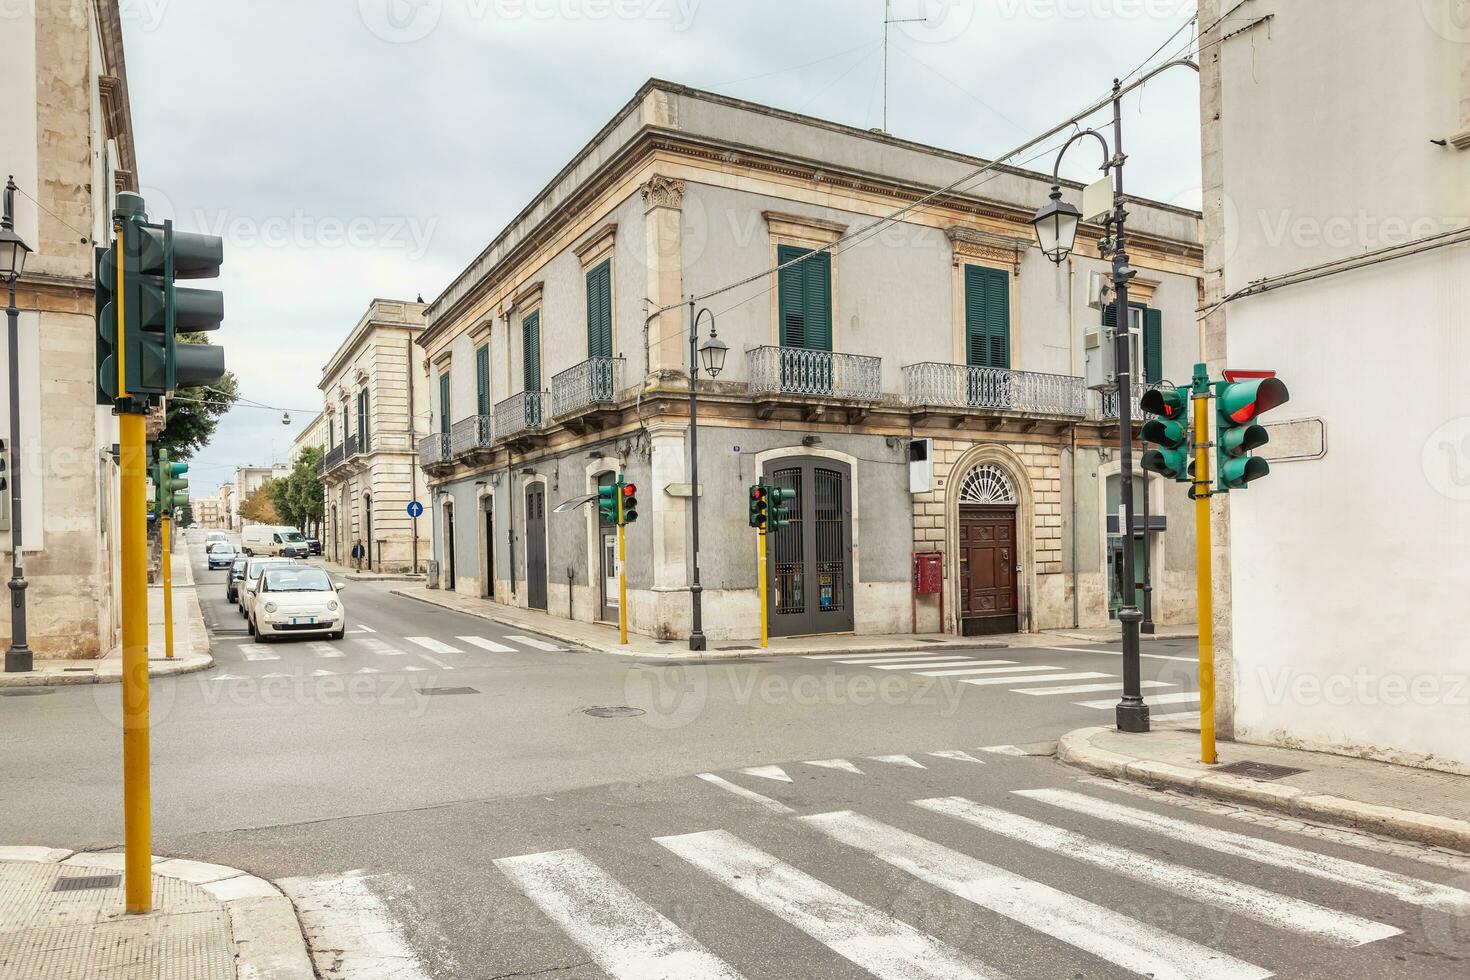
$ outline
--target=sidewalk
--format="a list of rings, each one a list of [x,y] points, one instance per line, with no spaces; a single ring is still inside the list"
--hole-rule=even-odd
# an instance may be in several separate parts
[[[379,581],[422,582],[426,576],[409,573],[387,573],[353,570],[351,566],[336,563],[328,560],[323,556],[314,556],[308,560],[323,567],[335,581]]]
[[[40,847],[0,847],[0,976],[23,978],[83,978],[102,980],[153,980],[164,977],[213,980],[313,980],[314,974],[292,903],[273,884],[230,867],[153,857],[153,913],[131,916],[124,911],[121,852],[83,853]]]
[[[844,634],[795,637],[771,637],[767,648],[761,650],[758,639],[711,641],[703,655],[689,653],[686,639],[663,640],[630,632],[628,645],[620,645],[616,625],[588,623],[565,618],[419,585],[391,589],[392,593],[601,652],[642,657],[721,659],[760,656],[903,652],[921,650],[994,648],[1056,644],[1060,638],[1104,643],[1117,638],[1117,630],[1097,630],[1097,637],[1085,637],[1076,632],[1049,632],[978,637],[957,637],[947,634],[921,634],[862,635]],[[1176,636],[1195,636],[1195,627],[1184,627]],[[1162,627],[1156,639],[1166,635]]]
[[[1332,754],[1224,741],[1217,743],[1218,766],[1205,766],[1199,762],[1200,741],[1197,732],[1175,729],[1134,734],[1098,727],[1076,730],[1061,738],[1056,755],[1060,761],[1101,775],[1151,786],[1284,812],[1297,817],[1341,825],[1470,853],[1470,777]]]
[[[148,586],[148,600],[150,677],[168,676],[208,669],[214,665],[209,640],[196,590],[188,548],[180,534],[181,548],[172,554],[173,598],[175,657],[166,659],[163,619],[164,604],[162,584]],[[121,647],[116,647],[102,658],[90,660],[36,658],[32,672],[11,674],[0,673],[0,688],[120,682],[122,669]]]

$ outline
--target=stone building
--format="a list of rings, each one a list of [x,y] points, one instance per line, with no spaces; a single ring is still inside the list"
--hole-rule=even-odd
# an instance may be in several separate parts
[[[22,474],[29,641],[38,656],[87,658],[104,654],[118,642],[120,625],[116,594],[118,467],[111,453],[119,429],[109,409],[95,407],[94,314],[94,245],[108,241],[115,193],[139,186],[118,0],[81,0],[71,3],[13,3],[0,18],[0,130],[4,173],[12,173],[21,193],[16,196],[15,230],[34,250],[19,281]],[[8,432],[5,353],[0,343],[0,431]],[[9,636],[9,604],[0,604],[0,634]],[[3,543],[7,568],[11,543],[6,533]]]
[[[290,469],[281,463],[263,467],[250,465],[238,467],[235,471],[230,497],[231,517],[231,527],[236,530],[242,529],[243,525],[251,522],[241,517],[241,509],[249,498],[267,481],[282,478],[289,475]]]
[[[360,539],[370,548],[372,568],[381,571],[406,572],[426,563],[429,557],[428,522],[407,515],[408,504],[423,494],[423,477],[417,464],[416,443],[429,432],[430,407],[416,337],[422,331],[424,304],[376,298],[325,366],[319,385],[324,397],[325,452],[320,469],[325,495],[325,555],[332,561],[349,562],[353,544]]]
[[[628,615],[634,630],[666,638],[688,635],[691,603],[687,297],[701,295],[730,354],[719,378],[700,380],[701,571],[705,631],[713,640],[758,634],[756,537],[747,526],[747,487],[761,478],[797,490],[796,522],[770,539],[770,626],[773,633],[937,631],[987,633],[1106,623],[1124,595],[1118,572],[1124,545],[1151,556],[1153,618],[1162,624],[1193,621],[1193,539],[1183,494],[1154,492],[1153,535],[1119,533],[1116,402],[1083,387],[1084,346],[1104,316],[1089,304],[1089,275],[1107,268],[1096,251],[1102,228],[1085,224],[1073,259],[1056,268],[1037,251],[1029,219],[1050,193],[1050,177],[1004,165],[870,233],[871,223],[984,165],[964,155],[659,81],[650,81],[430,305],[423,334],[434,432],[419,448],[433,491],[434,548],[442,587],[586,621],[617,621],[615,537],[592,508],[554,509],[622,474],[640,487],[640,520],[628,529]],[[1199,214],[1167,205],[1130,200],[1134,352],[1147,382],[1186,378],[1197,353],[1195,318],[1200,276]],[[913,595],[914,562],[925,551],[942,555],[944,598]]]

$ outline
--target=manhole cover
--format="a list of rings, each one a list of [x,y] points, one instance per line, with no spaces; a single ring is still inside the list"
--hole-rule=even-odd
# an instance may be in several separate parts
[[[476,688],[467,687],[453,687],[421,688],[417,689],[418,693],[429,696],[444,695],[451,695],[474,694],[480,693]]]
[[[634,717],[644,715],[645,710],[630,706],[595,706],[583,709],[583,713],[593,717],[606,718]]]
[[[0,696],[18,697],[47,695],[55,693],[54,688],[44,687],[27,687],[0,691]]]
[[[1215,772],[1264,780],[1273,780],[1307,771],[1307,770],[1251,761],[1242,761],[1219,767]]]
[[[58,878],[55,882],[52,890],[56,892],[105,889],[116,887],[121,880],[121,874],[106,874],[102,875],[64,877]]]

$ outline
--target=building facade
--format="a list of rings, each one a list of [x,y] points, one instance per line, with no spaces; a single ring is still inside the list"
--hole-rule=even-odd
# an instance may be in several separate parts
[[[219,502],[217,497],[205,497],[191,501],[191,509],[193,522],[206,529],[219,529],[223,526],[220,517]]]
[[[1217,567],[1222,707],[1233,713],[1233,735],[1242,741],[1291,745],[1470,773],[1470,695],[1463,644],[1470,620],[1459,586],[1470,571],[1470,396],[1463,382],[1470,283],[1470,4],[1453,0],[1398,6],[1359,0],[1255,0],[1243,6],[1211,0],[1200,5],[1200,23],[1225,22],[1202,39],[1207,253],[1206,322],[1212,367],[1276,369],[1289,388],[1291,401],[1268,417],[1270,475],[1216,503],[1216,528],[1228,527],[1229,550]],[[1370,392],[1401,388],[1412,396],[1380,398]],[[1283,93],[1319,93],[1332,98],[1283,98]]]
[[[220,486],[217,493],[218,506],[217,511],[221,528],[227,530],[238,530],[238,510],[235,506],[234,483],[225,483]]]
[[[95,407],[94,316],[94,245],[108,241],[115,193],[138,188],[136,162],[118,0],[86,0],[82,2],[18,4],[4,13],[0,41],[0,124],[4,173],[12,173],[20,191],[15,200],[15,230],[33,249],[19,282],[22,473],[6,475],[22,481],[29,643],[40,657],[86,658],[104,655],[118,642],[120,625],[116,596],[118,468],[110,449],[119,441],[111,409]],[[8,430],[8,394],[0,393],[0,432]],[[9,602],[0,609],[0,634],[9,635]],[[7,532],[0,546],[8,554],[13,545]],[[0,392],[8,373],[0,367]]]
[[[769,540],[770,630],[775,633],[940,631],[980,634],[1106,623],[1122,600],[1121,557],[1125,544],[1151,556],[1153,618],[1162,624],[1193,621],[1193,540],[1180,494],[1156,492],[1155,534],[1119,534],[1116,402],[1083,387],[1084,344],[1104,315],[1088,305],[1090,273],[1103,271],[1097,226],[1084,225],[1073,260],[1056,268],[1037,251],[1029,219],[1050,193],[1050,178],[1005,166],[990,171],[974,190],[944,194],[869,234],[867,225],[982,166],[975,158],[652,80],[431,305],[423,335],[433,432],[420,446],[430,485],[440,587],[592,622],[617,622],[615,534],[589,506],[555,510],[621,474],[640,487],[640,519],[628,529],[628,615],[632,629],[659,637],[683,637],[690,630],[689,295],[701,296],[730,355],[717,379],[701,379],[698,458],[704,631],[713,639],[754,637],[759,631],[756,538],[747,523],[747,487],[760,479],[796,490],[795,521]],[[1184,379],[1197,353],[1195,318],[1200,276],[1199,214],[1139,200],[1130,204],[1134,347],[1149,382]],[[914,595],[918,556],[938,553],[944,593]]]
[[[241,510],[248,499],[268,481],[285,477],[290,473],[290,467],[280,464],[265,467],[251,466],[238,467],[235,472],[230,496],[231,526],[234,530],[241,530],[246,523],[253,523],[242,515]]]
[[[423,495],[423,477],[417,464],[416,445],[429,431],[429,404],[420,352],[414,343],[424,326],[424,304],[376,298],[325,367],[319,385],[323,394],[324,456],[319,470],[325,493],[325,554],[331,561],[349,562],[353,545],[360,540],[369,549],[373,570],[399,572],[415,571],[429,560],[428,521],[408,515],[408,505]]]

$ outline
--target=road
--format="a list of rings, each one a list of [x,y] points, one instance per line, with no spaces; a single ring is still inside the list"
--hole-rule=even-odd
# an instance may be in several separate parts
[[[153,780],[155,851],[233,865],[281,882],[296,901],[325,978],[661,977],[1054,977],[1465,976],[1470,862],[1355,835],[1119,787],[1061,767],[1045,752],[1064,731],[1110,721],[1120,663],[1115,645],[708,662],[650,661],[586,651],[390,594],[390,584],[352,584],[344,593],[350,624],[344,641],[251,642],[196,543],[193,557],[219,666],[209,672],[153,682]],[[97,685],[0,700],[5,749],[0,756],[0,842],[109,847],[121,840],[117,687]],[[1155,714],[1187,727],[1194,704],[1193,644],[1154,640],[1143,663]]]

